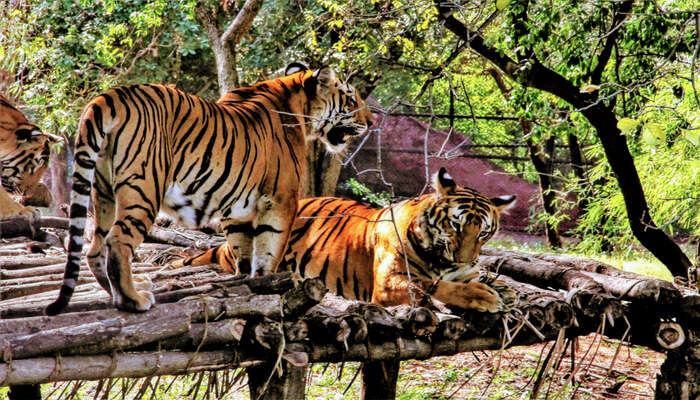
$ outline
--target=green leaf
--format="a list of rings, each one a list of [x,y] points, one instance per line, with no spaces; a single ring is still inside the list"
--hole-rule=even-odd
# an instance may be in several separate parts
[[[683,137],[687,140],[694,146],[700,146],[700,129],[682,129],[682,133]]]
[[[642,140],[646,143],[651,146],[657,146],[665,142],[666,136],[665,130],[661,124],[657,123],[647,123],[644,127],[642,133]]]
[[[630,118],[623,118],[619,120],[617,124],[617,128],[621,131],[623,135],[627,135],[631,133],[636,129],[638,125],[638,121],[634,119]]]
[[[497,9],[500,11],[504,10],[508,5],[510,1],[511,0],[496,0],[496,2],[495,4]]]

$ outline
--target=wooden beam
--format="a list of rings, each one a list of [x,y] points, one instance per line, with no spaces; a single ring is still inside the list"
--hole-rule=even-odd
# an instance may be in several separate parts
[[[281,361],[281,376],[275,367],[275,363],[271,362],[247,368],[249,390],[251,400],[296,400],[305,398],[306,376],[306,366],[301,367],[295,366],[286,361]]]

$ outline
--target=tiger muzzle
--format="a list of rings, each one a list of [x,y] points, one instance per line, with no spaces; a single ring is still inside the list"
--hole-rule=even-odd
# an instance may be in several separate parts
[[[333,145],[337,145],[341,144],[346,143],[346,137],[355,136],[360,133],[353,128],[349,126],[338,125],[331,128],[327,135],[328,142]]]

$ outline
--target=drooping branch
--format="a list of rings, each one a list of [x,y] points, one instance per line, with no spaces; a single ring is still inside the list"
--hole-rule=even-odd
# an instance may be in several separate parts
[[[592,84],[599,84],[601,79],[602,74],[612,54],[612,50],[617,37],[617,33],[630,11],[634,2],[633,0],[626,0],[620,4],[619,10],[614,14],[610,30],[605,36],[605,42],[602,50],[598,58],[598,62],[591,72],[590,76]]]
[[[626,205],[627,214],[631,229],[636,238],[676,276],[685,277],[692,264],[677,244],[672,241],[652,220],[644,191],[625,137],[617,127],[617,118],[612,109],[606,106],[598,97],[597,93],[583,93],[568,79],[544,65],[534,57],[527,59],[520,64],[499,50],[486,44],[482,36],[470,29],[452,15],[452,9],[446,4],[436,0],[435,4],[438,10],[440,20],[446,28],[464,40],[470,40],[470,48],[494,64],[512,79],[523,85],[548,92],[566,101],[582,113],[597,132],[612,170],[616,177]]]

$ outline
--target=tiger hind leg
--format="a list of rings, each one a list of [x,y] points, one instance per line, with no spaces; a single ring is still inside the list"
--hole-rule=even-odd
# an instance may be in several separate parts
[[[255,276],[256,272],[262,275],[276,272],[286,249],[289,236],[296,212],[296,199],[289,199],[280,203],[266,196],[260,197],[256,206],[257,214],[253,224],[253,255],[251,267],[251,276]]]
[[[129,207],[130,199],[138,198],[141,194],[134,191],[125,185],[117,195],[116,219],[105,240],[107,251],[107,272],[112,290],[113,303],[119,309],[131,312],[143,312],[149,310],[155,302],[153,294],[146,290],[139,290],[136,285],[142,289],[145,285],[142,279],[134,279],[131,267],[134,251],[143,241],[148,230],[154,222],[154,213],[146,211],[144,207]]]
[[[115,206],[113,198],[96,197],[94,202],[95,206],[95,227],[90,249],[87,254],[87,263],[93,275],[102,288],[111,294],[112,292],[109,277],[107,271],[107,248],[105,244],[105,239],[114,220]]]

